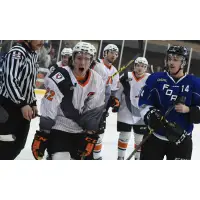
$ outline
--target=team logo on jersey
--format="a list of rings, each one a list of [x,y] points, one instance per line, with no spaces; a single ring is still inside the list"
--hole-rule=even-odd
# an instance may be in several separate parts
[[[96,93],[94,92],[89,92],[87,96],[90,97],[88,96],[92,96]]]
[[[157,82],[167,82],[167,80],[163,78],[159,78],[158,77]]]
[[[17,53],[17,55],[15,51],[12,56],[12,58],[17,59],[21,59],[22,56],[20,52]]]
[[[176,86],[172,86],[172,87],[179,88],[179,86],[175,85]]]
[[[55,74],[52,78],[56,83],[60,83],[61,81],[65,80],[64,76],[59,72]]]

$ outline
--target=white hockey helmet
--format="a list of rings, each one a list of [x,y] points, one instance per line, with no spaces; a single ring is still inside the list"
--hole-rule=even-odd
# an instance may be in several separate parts
[[[108,51],[114,51],[119,52],[119,50],[117,46],[113,44],[109,44],[104,48],[103,52]]]
[[[70,48],[64,48],[61,53],[62,56],[67,55],[72,56],[72,49]]]
[[[91,44],[94,54],[94,56],[97,52],[97,51],[94,45]]]
[[[74,58],[74,54],[80,52],[89,53],[87,54],[91,55],[92,60],[94,56],[94,52],[91,44],[86,42],[80,42],[76,44],[73,49],[73,56]]]
[[[139,57],[135,60],[135,64],[141,63],[145,65],[146,65],[146,68],[148,66],[148,62],[146,58],[144,57]]]

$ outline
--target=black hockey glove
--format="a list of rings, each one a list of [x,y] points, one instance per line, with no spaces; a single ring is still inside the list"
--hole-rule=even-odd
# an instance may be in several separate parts
[[[120,106],[120,102],[119,101],[116,97],[112,96],[109,98],[111,98],[111,102],[112,112],[115,112],[113,113],[118,112]]]
[[[169,141],[175,143],[177,145],[179,144],[187,137],[188,133],[178,125],[178,124],[166,121],[165,124],[165,135]]]
[[[32,143],[32,153],[35,159],[37,160],[41,160],[43,158],[45,150],[47,149],[47,145],[49,134],[46,133],[42,131],[36,131],[36,133]]]
[[[98,138],[99,138],[98,134],[92,133],[94,134],[85,133],[80,141],[80,148],[79,148],[77,153],[80,158],[83,159],[88,156],[92,153],[96,143],[97,143]]]
[[[161,112],[159,112],[161,111],[155,108],[151,108],[146,114],[144,117],[144,121],[147,126],[149,126],[149,128],[153,129],[156,133],[159,129],[164,128],[163,121],[164,118]]]

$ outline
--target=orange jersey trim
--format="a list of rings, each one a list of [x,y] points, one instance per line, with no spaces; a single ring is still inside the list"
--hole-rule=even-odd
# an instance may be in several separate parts
[[[81,85],[83,87],[87,85],[91,77],[91,72],[89,69],[89,73],[86,81],[83,83],[79,82],[81,81],[85,78],[81,77],[76,77],[77,80],[79,85]]]

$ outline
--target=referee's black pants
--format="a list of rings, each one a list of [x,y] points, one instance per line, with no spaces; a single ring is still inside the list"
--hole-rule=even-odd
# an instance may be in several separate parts
[[[1,99],[1,106],[8,112],[9,116],[8,121],[5,123],[0,123],[0,135],[4,135],[11,134],[15,136],[16,140],[13,142],[0,141],[0,160],[13,160],[19,155],[21,151],[24,147],[26,142],[30,126],[30,121],[24,119],[20,108],[14,104],[11,100],[0,97]]]

